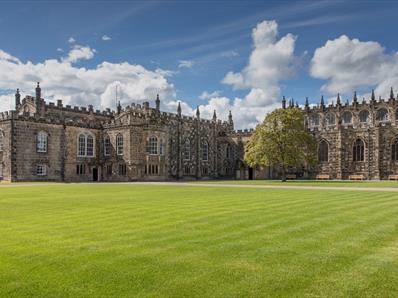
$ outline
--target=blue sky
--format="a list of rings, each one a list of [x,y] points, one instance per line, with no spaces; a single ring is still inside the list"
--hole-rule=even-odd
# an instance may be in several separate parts
[[[370,73],[382,72],[374,62],[395,64],[398,41],[395,33],[398,17],[398,4],[393,1],[315,1],[251,1],[81,1],[2,1],[0,5],[0,49],[3,53],[3,63],[15,63],[20,66],[0,65],[0,110],[10,106],[10,96],[18,86],[24,93],[33,93],[35,80],[41,80],[44,94],[51,98],[60,97],[73,104],[92,104],[103,109],[114,101],[104,98],[113,96],[112,88],[120,82],[124,104],[148,97],[152,100],[155,93],[160,93],[166,110],[173,110],[178,100],[183,101],[186,113],[190,113],[198,104],[206,117],[215,108],[219,109],[220,117],[226,116],[227,110],[232,109],[241,127],[252,126],[261,119],[264,113],[277,105],[282,95],[293,98],[302,104],[307,95],[313,103],[318,101],[322,93],[328,98],[340,92],[349,97],[354,89],[365,95],[374,87],[385,98],[386,84],[395,82],[398,76],[394,73],[379,80],[367,79],[365,70],[368,64]],[[261,56],[261,51],[266,51],[268,45],[255,47],[252,31],[264,21],[276,21],[277,31],[273,44],[287,36],[291,36],[292,53],[275,56],[274,52]],[[88,86],[92,90],[86,93],[84,86],[91,84],[93,77],[79,83],[79,70],[95,70],[106,61],[111,70],[107,69],[93,76],[106,85],[99,92],[100,86]],[[332,68],[329,64],[348,47],[347,51],[355,52],[355,57],[347,57],[348,61],[338,61]],[[318,60],[314,59],[314,51],[325,46],[328,41],[335,41],[331,48],[322,52]],[[340,68],[351,63],[362,64],[362,68],[357,70],[362,79],[358,80],[355,70]],[[133,77],[126,83],[122,77],[140,75],[142,68],[149,75],[136,82]],[[244,83],[224,79],[229,72],[243,76]],[[131,69],[120,70],[120,63],[141,66],[141,70]],[[65,76],[61,75],[64,63],[70,63],[71,67]],[[67,58],[73,49],[79,50],[77,58]],[[256,50],[261,57],[250,62],[251,57]],[[52,66],[45,62],[54,59],[61,63]],[[267,67],[275,68],[275,80],[272,73],[267,72]],[[266,31],[272,26],[268,23],[259,29]],[[49,80],[50,75],[60,77],[56,82]],[[71,86],[70,95],[65,88],[69,82]],[[280,59],[284,70],[278,73]],[[348,40],[338,39],[343,35],[347,36]],[[217,100],[210,102],[212,98],[225,98]],[[271,62],[263,60],[276,58]],[[348,77],[341,77],[342,71]],[[253,98],[247,99],[251,92]],[[204,90],[210,95],[203,95]]]

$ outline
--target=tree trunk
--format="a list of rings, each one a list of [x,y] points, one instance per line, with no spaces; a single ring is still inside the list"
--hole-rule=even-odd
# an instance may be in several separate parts
[[[286,170],[284,164],[282,167],[282,182],[286,182]]]

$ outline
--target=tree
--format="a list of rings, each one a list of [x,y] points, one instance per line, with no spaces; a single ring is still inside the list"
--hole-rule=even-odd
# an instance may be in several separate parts
[[[267,115],[262,123],[258,125],[247,143],[245,147],[245,154],[244,158],[247,163],[253,167],[257,165],[264,166],[278,166],[282,171],[282,181],[286,181],[286,171],[288,167],[305,167],[313,165],[317,162],[316,154],[317,144],[315,139],[307,130],[304,123],[304,116],[302,111],[297,108],[290,108],[286,109],[278,109]]]

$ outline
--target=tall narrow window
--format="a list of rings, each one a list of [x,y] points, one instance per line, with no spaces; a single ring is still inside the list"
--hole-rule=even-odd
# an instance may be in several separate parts
[[[310,119],[310,126],[316,127],[314,126],[319,126],[320,122],[320,118],[318,114],[315,114],[311,116]]]
[[[86,151],[86,156],[89,157],[93,157],[94,155],[94,138],[90,135],[88,135],[86,139],[86,146],[87,144]]]
[[[323,140],[319,143],[318,152],[318,158],[320,162],[327,162],[328,160],[328,143],[324,140]]]
[[[188,138],[185,142],[184,149],[184,160],[190,160],[191,158],[191,147],[189,139]]]
[[[47,146],[48,136],[46,132],[42,131],[40,131],[37,135],[37,139],[36,146],[37,152],[43,153],[47,152]]]
[[[164,150],[165,152],[165,146],[164,141],[162,138],[160,141],[159,149],[159,153],[160,155],[164,155],[165,154]]]
[[[157,137],[151,137],[149,138],[148,147],[148,153],[152,155],[154,155],[158,154],[158,141]]]
[[[86,157],[86,135],[82,134],[80,134],[78,140],[78,156],[84,157],[85,155]]]
[[[116,145],[117,151],[117,155],[123,155],[123,138],[122,134],[118,134],[116,138]]]
[[[398,137],[397,140],[396,138],[392,144],[391,149],[391,159],[394,161],[398,161]]]
[[[204,141],[202,144],[202,153],[201,151],[202,155],[202,160],[204,161],[208,161],[208,145],[207,141]]]
[[[3,177],[3,164],[4,163],[0,162],[0,179],[4,178]]]
[[[328,113],[326,116],[325,121],[326,119],[326,125],[335,125],[335,114],[333,113]]]
[[[111,154],[111,141],[109,136],[106,136],[104,140],[104,155],[106,156],[110,156]]]
[[[361,139],[357,139],[354,144],[353,149],[353,160],[354,162],[359,161],[364,161],[364,143]]]
[[[228,144],[226,148],[226,157],[227,159],[231,159],[232,157],[232,149],[230,144]]]

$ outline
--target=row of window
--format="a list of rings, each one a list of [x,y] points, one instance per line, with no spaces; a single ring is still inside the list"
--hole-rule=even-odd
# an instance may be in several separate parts
[[[388,111],[383,108],[376,111],[376,121],[385,122],[389,121]],[[370,115],[368,110],[361,110],[358,115],[358,119],[360,123],[368,123],[370,119]],[[325,115],[325,125],[335,125],[336,121],[336,117],[334,113],[330,112]],[[320,114],[315,114],[310,116],[309,121],[309,126],[320,126]],[[342,124],[351,124],[353,116],[351,112],[345,111],[342,115]],[[398,121],[398,109],[396,112],[396,118]]]
[[[208,161],[209,157],[209,147],[207,142],[203,142],[201,145],[201,160],[204,161]],[[185,145],[184,143],[183,159],[186,160],[191,160],[191,144],[189,140],[186,140]],[[228,144],[226,147],[225,151],[225,155],[227,159],[231,159],[232,157],[232,147]]]
[[[352,159],[355,163],[356,162],[364,161],[365,155],[365,145],[363,140],[359,139],[357,139],[354,143],[353,147],[352,148]],[[329,145],[327,141],[323,140],[319,143],[318,150],[318,158],[320,162],[328,162],[329,160]],[[397,138],[391,146],[391,160],[396,161],[398,161],[398,140]]]

